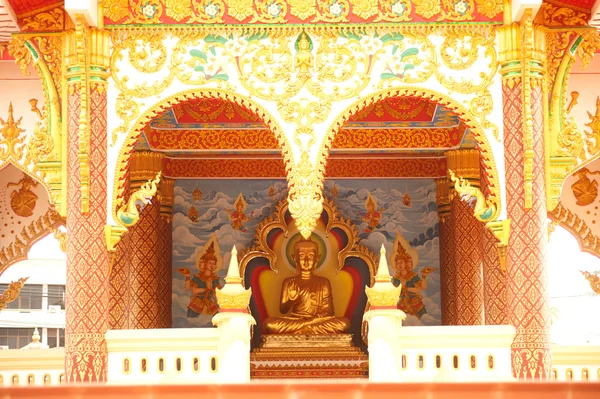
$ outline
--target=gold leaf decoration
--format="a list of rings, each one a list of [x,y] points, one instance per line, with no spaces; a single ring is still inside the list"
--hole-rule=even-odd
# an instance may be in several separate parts
[[[191,0],[166,0],[166,15],[171,18],[178,22],[179,22],[186,18],[190,16],[191,10]]]
[[[378,0],[350,0],[350,4],[352,5],[352,13],[366,20],[373,16],[377,14],[378,10]]]

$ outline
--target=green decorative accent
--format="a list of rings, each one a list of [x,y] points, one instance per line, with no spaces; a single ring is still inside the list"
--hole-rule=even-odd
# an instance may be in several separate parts
[[[309,35],[303,30],[298,37],[295,42],[294,47],[297,50],[295,51],[300,51],[299,47],[299,43],[300,41],[303,37],[308,41],[309,45],[309,51],[313,51],[313,43]]]
[[[583,39],[583,36],[580,35],[575,41],[571,47],[569,51],[572,54],[570,55],[574,54],[578,46],[579,46]]]

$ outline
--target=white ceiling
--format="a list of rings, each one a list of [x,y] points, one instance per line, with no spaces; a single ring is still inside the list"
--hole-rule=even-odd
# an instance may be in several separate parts
[[[16,21],[15,15],[12,9],[6,0],[0,0],[0,43],[10,41],[11,34],[19,31]]]

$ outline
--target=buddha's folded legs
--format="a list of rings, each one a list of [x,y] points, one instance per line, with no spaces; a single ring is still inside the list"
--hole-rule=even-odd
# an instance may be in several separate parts
[[[345,332],[350,329],[350,323],[348,319],[342,317],[328,316],[330,317],[316,318],[311,319],[301,318],[283,317],[266,319],[263,325],[263,333],[268,334],[332,334]]]

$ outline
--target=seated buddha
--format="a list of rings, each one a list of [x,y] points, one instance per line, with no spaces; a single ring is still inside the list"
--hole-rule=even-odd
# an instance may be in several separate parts
[[[281,317],[267,318],[263,325],[264,334],[333,334],[347,332],[350,328],[350,321],[344,317],[335,317],[331,285],[327,278],[314,275],[314,270],[319,259],[318,246],[313,240],[300,240],[294,244],[294,260],[297,272],[296,276],[287,278],[283,281],[280,302]]]

